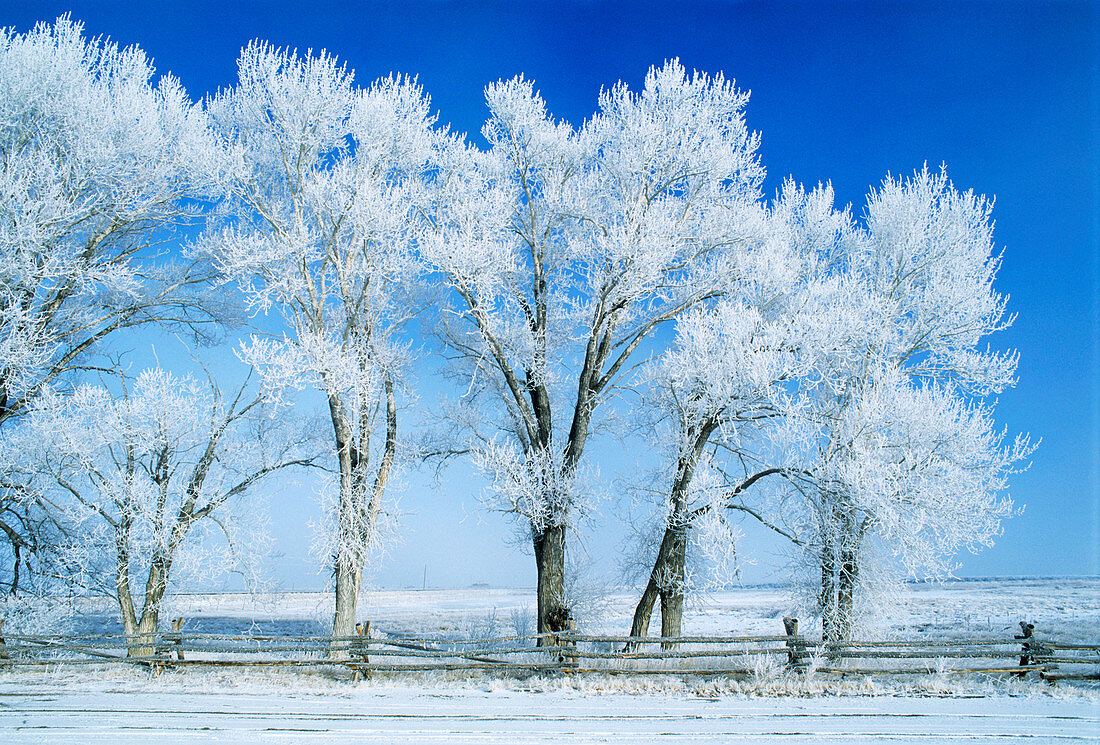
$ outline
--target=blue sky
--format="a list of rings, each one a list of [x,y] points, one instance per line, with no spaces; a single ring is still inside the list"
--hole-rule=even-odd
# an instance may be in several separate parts
[[[763,137],[760,153],[769,175],[765,193],[772,194],[787,174],[806,184],[832,180],[840,202],[852,202],[858,214],[866,190],[886,176],[944,163],[957,186],[996,196],[996,243],[1005,249],[997,290],[1009,296],[1016,325],[990,340],[992,346],[1020,350],[1019,386],[1001,396],[996,412],[1010,433],[1025,431],[1042,440],[1030,471],[1015,478],[1010,494],[1025,511],[1008,522],[995,548],[961,558],[960,575],[1100,574],[1100,259],[1100,11],[1094,3],[910,3],[600,2],[376,3],[334,2],[69,2],[17,2],[0,9],[0,24],[22,30],[66,12],[84,22],[87,34],[141,45],[162,71],[176,74],[194,98],[232,84],[240,46],[257,37],[279,46],[329,51],[347,62],[363,85],[392,71],[418,75],[443,120],[456,130],[477,133],[484,118],[483,85],[521,73],[534,80],[554,114],[578,124],[594,110],[599,89],[623,80],[638,88],[648,67],[677,56],[688,67],[725,75],[752,92],[746,120]],[[425,564],[431,585],[533,584],[533,563],[521,548],[508,544],[512,528],[502,517],[479,513],[475,484],[458,471],[447,478],[445,495],[416,473],[407,477],[405,540],[390,553],[375,582],[388,586],[420,585]],[[310,519],[312,500],[284,492],[272,528],[286,557],[281,571],[290,587],[314,586],[324,579],[306,566],[299,522]],[[620,537],[606,543],[591,535],[586,544],[600,566],[610,567]],[[782,578],[768,572],[769,549],[744,547],[760,564],[745,573],[750,581]]]

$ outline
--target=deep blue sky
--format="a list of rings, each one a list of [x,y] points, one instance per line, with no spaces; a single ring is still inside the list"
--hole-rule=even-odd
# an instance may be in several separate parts
[[[393,71],[418,75],[441,117],[457,130],[477,133],[484,118],[483,85],[521,73],[534,80],[554,113],[577,124],[593,112],[599,89],[623,80],[638,88],[648,67],[678,56],[687,67],[725,74],[753,93],[747,112],[749,126],[761,132],[769,195],[786,175],[808,184],[831,179],[840,200],[859,207],[867,190],[888,172],[905,175],[923,164],[945,164],[957,186],[996,196],[996,242],[1005,249],[997,285],[1019,317],[1012,329],[989,340],[994,347],[1020,350],[1019,386],[1002,396],[997,412],[1010,433],[1026,431],[1043,440],[1030,471],[1014,479],[1011,494],[1024,513],[1007,522],[997,546],[977,556],[962,555],[960,575],[1100,574],[1100,310],[1098,306],[1100,210],[1099,6],[1091,3],[827,3],[685,2],[681,3],[233,2],[214,2],[19,2],[0,9],[0,24],[22,30],[66,12],[85,23],[86,33],[144,47],[161,72],[172,71],[196,98],[234,82],[237,52],[251,38],[300,49],[325,49],[345,60],[362,84]],[[498,516],[479,517],[471,484],[456,477],[460,493],[440,496],[412,476],[401,505],[409,512],[405,542],[393,550],[377,580],[382,585],[420,584],[424,564],[430,565],[429,584],[533,584],[533,562],[520,550],[505,545],[509,525]],[[292,522],[308,518],[310,504],[286,495],[275,533],[296,534]],[[293,586],[319,582],[288,555],[285,574]],[[747,578],[768,579],[766,550]],[[610,555],[615,547],[588,539],[593,555]],[[301,553],[295,538],[278,538],[288,554]],[[473,556],[456,563],[447,554],[472,547]],[[464,514],[470,515],[456,533],[448,525]]]

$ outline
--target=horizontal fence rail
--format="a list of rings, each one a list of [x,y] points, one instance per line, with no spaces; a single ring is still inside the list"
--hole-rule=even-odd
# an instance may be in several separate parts
[[[182,621],[175,619],[172,631],[142,634],[28,635],[6,634],[0,641],[0,667],[111,663],[147,665],[157,672],[167,668],[195,666],[299,668],[335,666],[352,671],[355,678],[377,672],[492,671],[514,674],[551,673],[598,673],[620,675],[676,674],[746,676],[785,669],[834,675],[1000,674],[1022,676],[1032,672],[1046,680],[1100,679],[1100,646],[1036,637],[1035,625],[1021,622],[1021,634],[1015,636],[933,640],[908,639],[825,642],[798,635],[795,619],[784,619],[788,634],[772,636],[732,636],[636,637],[564,632],[528,636],[485,639],[402,638],[370,633],[370,623],[360,625],[355,636],[247,635],[189,633],[181,630]]]

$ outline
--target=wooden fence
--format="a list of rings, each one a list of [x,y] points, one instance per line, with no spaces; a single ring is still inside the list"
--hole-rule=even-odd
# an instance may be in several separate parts
[[[191,666],[341,668],[352,671],[355,677],[374,673],[490,670],[512,675],[539,673],[561,674],[592,673],[623,675],[677,674],[681,675],[749,676],[782,669],[842,676],[997,674],[1023,676],[1031,673],[1049,681],[1061,679],[1100,679],[1100,644],[1067,643],[1037,635],[1034,624],[1021,622],[1021,633],[1013,637],[871,640],[832,644],[800,636],[795,619],[785,619],[785,635],[732,637],[687,636],[675,638],[634,637],[567,632],[537,636],[468,640],[393,637],[370,632],[369,624],[359,626],[357,635],[349,637],[314,636],[199,634],[184,632],[178,618],[170,631],[140,636],[106,635],[8,635],[0,639],[0,667],[37,665],[117,663],[147,665],[155,671]]]

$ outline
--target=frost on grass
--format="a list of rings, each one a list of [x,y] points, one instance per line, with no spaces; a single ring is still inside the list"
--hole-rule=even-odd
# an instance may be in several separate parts
[[[43,669],[14,668],[0,671],[0,685],[29,691],[76,685],[87,691],[110,690],[163,692],[352,695],[359,690],[387,694],[401,690],[443,689],[457,692],[523,692],[578,695],[657,694],[682,697],[773,696],[1013,696],[1099,699],[1100,686],[1060,682],[1053,687],[1034,678],[950,673],[929,659],[929,675],[840,678],[817,671],[825,662],[818,658],[807,671],[787,671],[780,656],[739,662],[751,672],[738,676],[702,676],[689,672],[639,676],[602,674],[507,676],[479,671],[373,674],[372,678],[352,684],[347,670],[333,666],[301,671],[182,668],[153,677],[142,667],[56,665]],[[1045,638],[1074,638],[1095,643],[1100,636],[1100,579],[983,581],[909,585],[898,595],[898,612],[876,620],[875,635],[881,638],[941,639],[953,633],[1010,639],[1021,616],[1037,622]],[[477,590],[381,591],[371,592],[372,627],[379,634],[455,640],[495,632],[511,636],[512,626],[533,623],[533,591],[486,588]],[[190,628],[200,631],[238,633],[252,627],[267,633],[301,633],[308,624],[311,633],[323,633],[327,625],[317,614],[331,611],[332,596],[321,593],[288,593],[259,601],[246,595],[197,595],[172,598]],[[686,614],[684,632],[689,635],[775,635],[787,600],[783,589],[748,588],[714,594],[707,608]],[[592,631],[617,631],[632,610],[634,597],[628,591],[609,592],[603,625]],[[96,612],[92,604],[84,602],[78,610],[84,617]]]
[[[456,695],[505,692],[588,696],[615,695],[659,695],[680,698],[875,697],[947,697],[966,696],[1090,700],[1100,703],[1100,687],[1093,685],[1050,685],[1003,676],[947,676],[934,674],[893,679],[874,679],[866,677],[825,678],[768,667],[743,677],[725,677],[680,675],[622,676],[602,674],[559,676],[502,677],[483,672],[432,671],[419,673],[379,674],[353,682],[346,673],[315,671],[193,669],[168,671],[154,678],[144,668],[71,666],[62,664],[43,670],[12,670],[0,672],[0,689],[17,689],[25,691],[71,689],[89,693],[101,692],[242,695],[311,695],[351,697],[366,693],[389,696],[411,691],[440,690]]]

